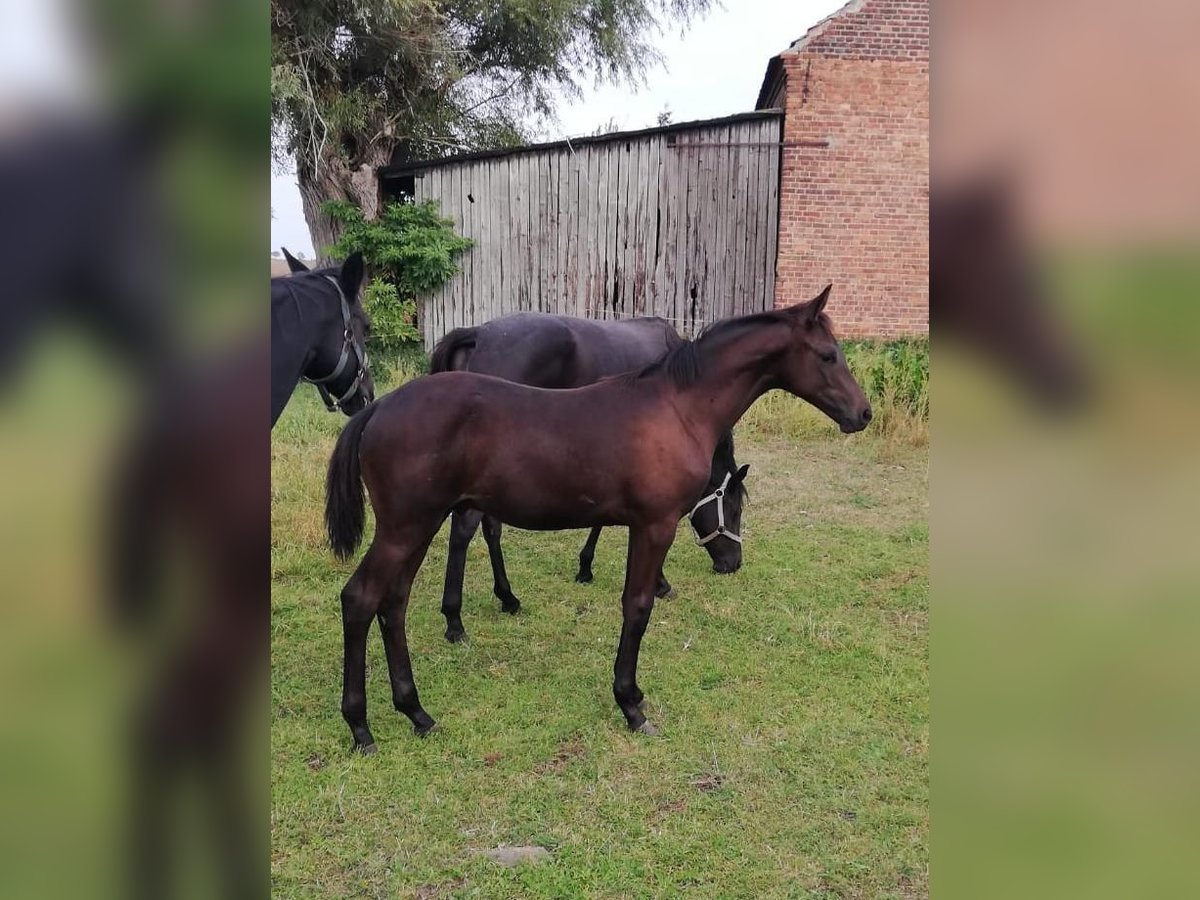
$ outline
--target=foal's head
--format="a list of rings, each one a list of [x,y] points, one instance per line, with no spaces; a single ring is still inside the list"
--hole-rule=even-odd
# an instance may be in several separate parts
[[[871,406],[849,369],[846,359],[832,331],[830,322],[824,311],[832,286],[828,285],[814,300],[785,309],[792,334],[778,371],[778,386],[808,401],[836,422],[844,433],[853,433],[864,429],[872,419]]]

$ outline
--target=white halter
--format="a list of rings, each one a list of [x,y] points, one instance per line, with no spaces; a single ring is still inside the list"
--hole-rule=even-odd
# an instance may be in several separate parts
[[[697,546],[703,546],[719,536],[723,536],[741,544],[741,536],[725,528],[724,495],[733,473],[727,473],[720,486],[714,491],[697,502],[688,515],[689,522],[694,533]],[[706,504],[713,501],[717,503],[718,524],[716,530],[707,535],[702,537],[691,520],[697,511]]]

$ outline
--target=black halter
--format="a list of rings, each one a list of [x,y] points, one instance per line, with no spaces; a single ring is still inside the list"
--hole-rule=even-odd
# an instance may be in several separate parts
[[[315,378],[302,375],[302,380],[315,386],[329,411],[338,411],[342,404],[357,392],[367,371],[368,357],[365,349],[355,338],[351,324],[352,320],[348,302],[336,278],[326,275],[324,277],[333,284],[338,293],[344,328],[344,339],[340,357],[332,372],[326,376]],[[357,365],[357,374],[348,389],[337,398],[332,395],[326,385],[341,377],[350,362],[352,353]]]

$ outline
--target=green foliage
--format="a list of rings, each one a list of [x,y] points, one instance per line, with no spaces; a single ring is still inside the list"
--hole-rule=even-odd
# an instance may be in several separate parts
[[[928,395],[929,353],[928,340],[903,339],[881,343],[861,342],[846,348],[847,359],[863,387],[873,401],[891,400],[908,413],[920,419],[928,418]]]
[[[371,347],[376,355],[392,353],[403,344],[420,340],[420,334],[416,327],[417,297],[440,287],[458,271],[458,258],[473,242],[456,234],[451,220],[442,217],[436,202],[395,202],[386,206],[379,218],[367,221],[355,205],[341,201],[329,201],[322,206],[323,211],[339,222],[343,229],[337,243],[325,250],[330,255],[342,258],[356,251],[362,253],[374,276],[364,292],[364,305],[372,321]]]
[[[886,437],[897,438],[914,445],[924,444],[928,437],[929,395],[928,390],[929,362],[929,345],[926,339],[903,339],[884,342],[844,342],[843,347],[849,366],[871,401],[875,417],[870,428]]]
[[[420,340],[420,333],[415,324],[417,308],[414,300],[409,298],[401,299],[395,284],[376,277],[370,282],[364,292],[364,304],[372,323],[372,338],[377,340],[379,336],[387,336],[388,340],[383,343],[416,341]]]

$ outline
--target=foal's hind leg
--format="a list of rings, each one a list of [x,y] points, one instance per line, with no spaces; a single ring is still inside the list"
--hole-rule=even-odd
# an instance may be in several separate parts
[[[375,742],[367,723],[367,706],[365,688],[366,639],[372,621],[403,560],[403,548],[382,541],[377,537],[341,593],[344,647],[342,714],[352,732],[355,749],[367,753],[375,752]]]
[[[434,535],[430,535],[407,556],[385,596],[378,615],[389,671],[394,707],[409,718],[417,735],[424,736],[435,728],[436,724],[421,706],[413,677],[406,635],[406,614],[412,583]]]
[[[462,596],[465,566],[468,546],[483,517],[481,512],[470,508],[452,513],[449,547],[446,568],[446,574],[441,609],[446,621],[445,638],[452,643],[464,641],[466,634],[461,619]]]
[[[601,526],[594,526],[591,530],[585,543],[579,554],[579,568],[574,580],[578,583],[591,583],[593,579],[592,563],[594,559],[595,550],[602,528]]]
[[[506,571],[501,545],[502,522],[490,516],[483,516],[483,533],[488,546],[494,579],[494,593],[501,603],[502,611],[515,615],[520,609],[520,602],[512,592]]]

